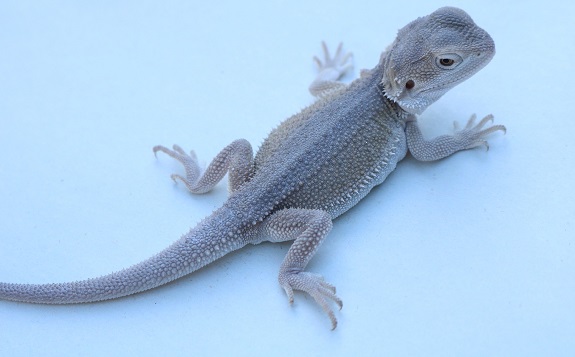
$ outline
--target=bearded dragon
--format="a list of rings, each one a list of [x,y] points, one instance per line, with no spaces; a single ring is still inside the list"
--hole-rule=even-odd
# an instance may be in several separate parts
[[[385,50],[376,66],[347,86],[337,80],[351,68],[350,54],[344,54],[340,47],[332,59],[324,44],[325,60],[315,59],[321,70],[309,90],[319,98],[316,102],[285,121],[270,133],[254,157],[250,143],[242,139],[234,141],[220,152],[202,174],[194,152],[188,154],[176,144],[171,150],[163,146],[153,147],[154,153],[162,152],[181,162],[185,169],[185,176],[172,175],[172,179],[183,182],[192,194],[201,194],[209,191],[228,173],[230,196],[221,207],[164,250],[152,257],[126,269],[96,278],[66,283],[36,284],[0,283],[0,299],[31,303],[56,304],[85,303],[117,298],[155,288],[195,271],[225,255],[244,246],[265,241],[278,242],[294,240],[279,270],[279,282],[292,303],[297,289],[312,296],[329,317],[333,329],[338,325],[332,306],[342,307],[342,302],[336,294],[336,289],[321,276],[304,270],[332,228],[332,221],[355,205],[376,186],[382,183],[409,151],[416,160],[431,161],[441,159],[459,151],[487,145],[486,136],[497,131],[505,131],[505,126],[488,124],[493,116],[487,116],[476,124],[473,116],[465,127],[452,134],[426,140],[419,129],[416,116],[449,90],[473,75],[489,63],[495,53],[494,42],[487,32],[476,25],[469,15],[457,8],[445,7],[412,22],[400,29],[394,42]]]

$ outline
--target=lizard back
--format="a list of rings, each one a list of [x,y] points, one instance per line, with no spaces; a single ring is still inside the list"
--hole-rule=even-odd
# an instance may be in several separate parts
[[[370,73],[355,81],[345,90],[324,98],[285,121],[271,133],[262,145],[255,158],[256,172],[252,182],[246,184],[252,192],[266,182],[266,196],[275,196],[274,210],[293,207],[325,210],[334,218],[350,208],[368,193],[371,188],[383,181],[405,155],[404,113],[381,93],[379,83],[383,70],[379,64]]]

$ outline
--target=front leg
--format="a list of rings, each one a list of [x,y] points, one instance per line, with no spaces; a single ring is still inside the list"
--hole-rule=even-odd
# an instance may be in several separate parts
[[[215,157],[202,176],[200,170],[195,152],[191,151],[188,155],[179,145],[174,145],[172,150],[162,146],[155,146],[153,149],[155,155],[159,151],[163,152],[182,163],[184,167],[186,174],[185,178],[177,174],[172,174],[171,178],[175,181],[179,180],[183,182],[191,193],[200,194],[208,192],[223,178],[226,173],[229,173],[229,191],[233,192],[252,177],[254,169],[253,152],[251,145],[246,139],[240,139],[233,142],[226,147]]]
[[[418,126],[416,121],[411,121],[406,124],[406,130],[407,142],[410,153],[418,160],[423,161],[432,161],[444,158],[462,150],[483,146],[489,148],[486,138],[489,134],[498,131],[506,132],[505,126],[501,125],[497,125],[491,126],[485,129],[482,129],[488,122],[493,121],[493,115],[485,116],[476,126],[475,123],[476,116],[474,114],[469,120],[465,128],[460,130],[457,122],[454,123],[456,131],[453,135],[443,135],[430,140],[425,140]]]
[[[317,210],[292,208],[279,211],[267,218],[262,224],[263,234],[267,236],[271,242],[278,242],[296,239],[295,240],[281,265],[278,280],[288,296],[290,304],[294,302],[294,295],[293,290],[300,290],[309,293],[328,315],[331,321],[333,330],[337,325],[337,320],[329,304],[329,300],[334,301],[342,309],[342,301],[337,297],[335,287],[324,281],[322,276],[304,271],[306,266],[332,228],[332,219],[326,211]]]

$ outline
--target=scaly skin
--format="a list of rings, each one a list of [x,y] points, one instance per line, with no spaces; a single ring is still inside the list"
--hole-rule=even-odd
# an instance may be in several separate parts
[[[331,229],[333,220],[360,201],[373,187],[382,183],[409,151],[419,160],[429,161],[443,158],[461,150],[486,145],[485,136],[505,128],[499,125],[481,129],[493,118],[488,116],[477,125],[471,120],[463,130],[427,141],[421,135],[415,117],[448,90],[471,76],[486,65],[494,55],[494,44],[487,33],[475,25],[469,16],[459,9],[442,8],[428,16],[415,20],[399,31],[397,39],[382,56],[378,65],[348,86],[336,81],[350,68],[350,55],[343,54],[340,47],[333,59],[325,47],[325,62],[316,59],[321,71],[309,90],[320,98],[317,102],[285,121],[269,135],[254,158],[250,144],[243,139],[237,140],[220,152],[202,176],[194,152],[188,155],[177,145],[172,150],[156,145],[154,152],[163,152],[183,163],[186,176],[172,175],[173,179],[183,182],[193,194],[209,192],[228,172],[231,195],[223,206],[162,252],[127,269],[97,278],[68,283],[46,284],[22,284],[0,283],[0,299],[34,303],[58,304],[91,302],[121,297],[157,287],[194,271],[230,252],[249,244],[295,240],[280,268],[279,281],[292,302],[294,289],[309,293],[329,316],[334,329],[338,324],[330,302],[342,307],[342,303],[335,293],[335,287],[318,275],[303,271]]]

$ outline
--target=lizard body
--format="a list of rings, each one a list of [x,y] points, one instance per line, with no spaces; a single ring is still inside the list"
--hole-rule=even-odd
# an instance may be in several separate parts
[[[292,302],[294,290],[301,290],[311,295],[329,316],[334,329],[337,321],[330,305],[332,301],[341,308],[342,303],[335,293],[335,287],[318,275],[303,270],[332,227],[332,220],[352,207],[375,186],[382,183],[409,151],[416,159],[428,161],[440,159],[461,150],[486,145],[485,136],[505,127],[498,125],[482,129],[492,117],[488,116],[475,125],[472,118],[463,130],[430,140],[424,139],[417,125],[416,116],[448,90],[474,74],[487,64],[495,53],[493,41],[487,33],[476,25],[466,13],[456,8],[441,8],[430,15],[417,19],[399,31],[397,39],[383,54],[378,65],[347,86],[336,80],[351,67],[348,63],[349,55],[344,55],[339,48],[334,58],[330,57],[324,44],[325,64],[316,59],[321,71],[309,90],[320,99],[301,112],[288,119],[272,131],[255,156],[249,143],[242,139],[234,141],[219,153],[203,174],[199,170],[195,153],[188,154],[177,145],[171,150],[161,146],[154,147],[154,152],[162,151],[184,164],[186,176],[172,175],[172,179],[182,181],[193,194],[209,192],[228,173],[230,196],[222,206],[162,252],[132,267],[101,277],[74,282],[49,284],[24,284],[0,283],[0,299],[36,303],[58,304],[91,302],[121,297],[156,287],[195,271],[228,253],[249,244],[294,240],[280,268],[279,281]]]

